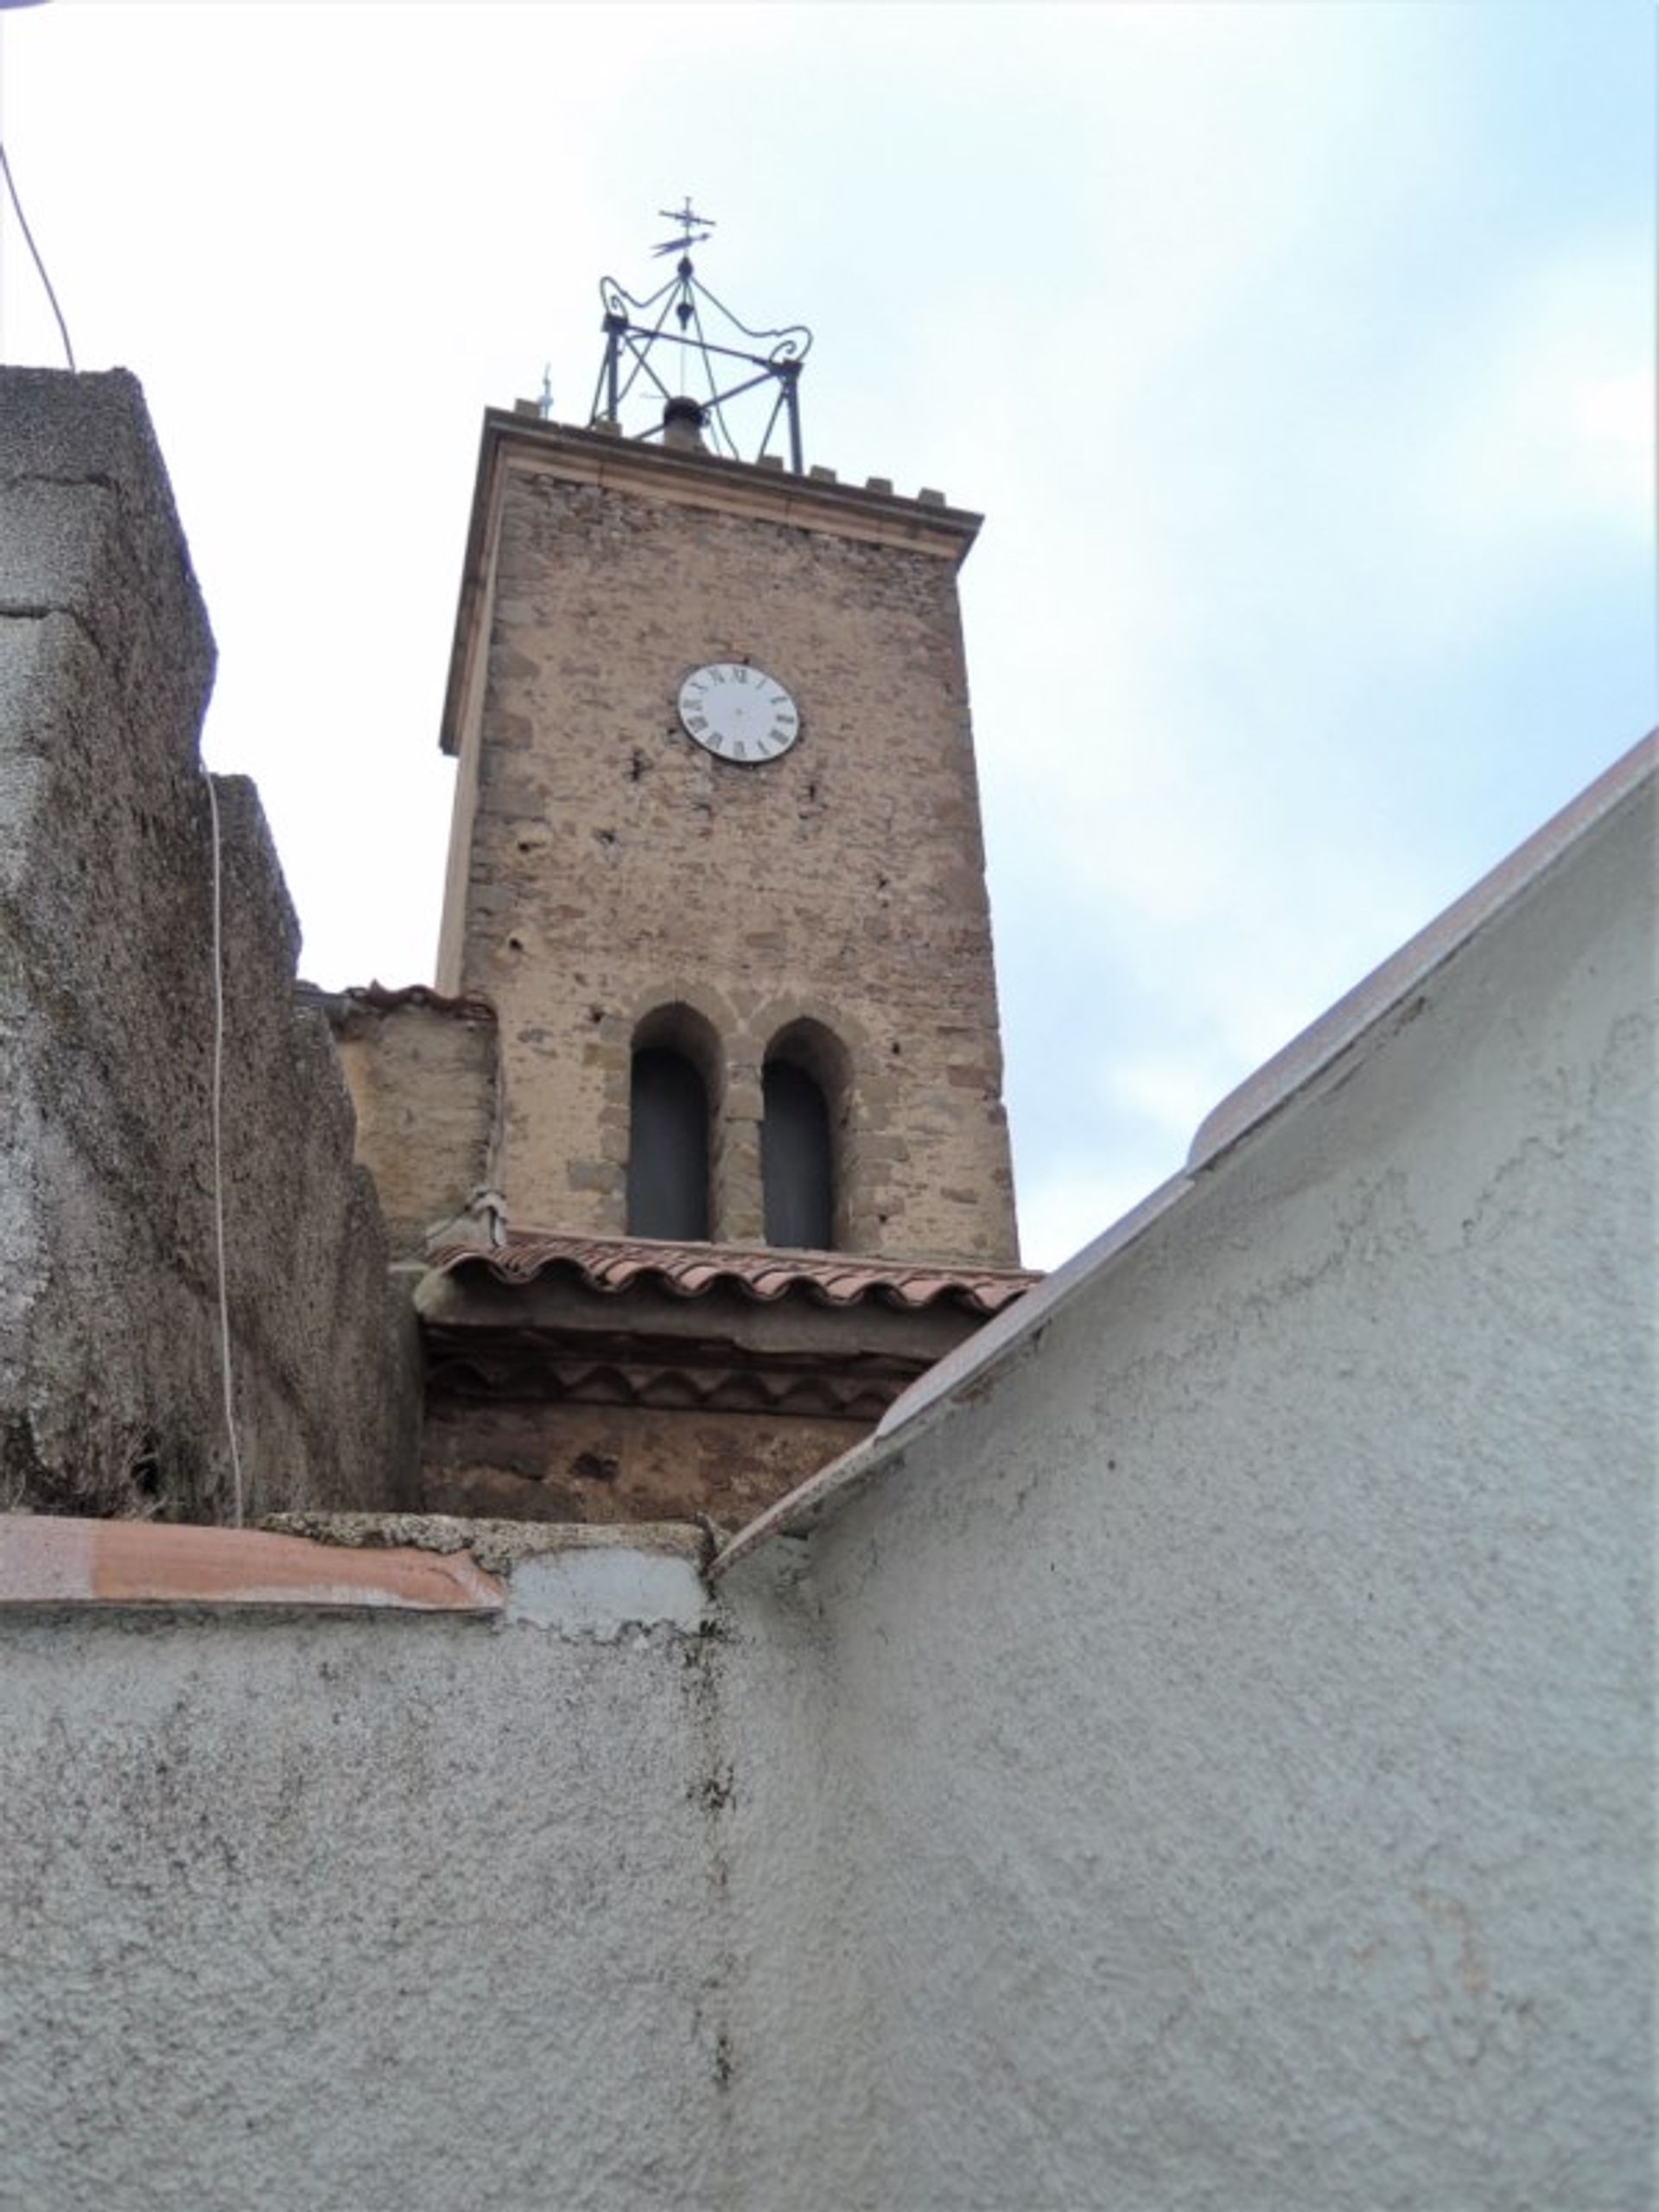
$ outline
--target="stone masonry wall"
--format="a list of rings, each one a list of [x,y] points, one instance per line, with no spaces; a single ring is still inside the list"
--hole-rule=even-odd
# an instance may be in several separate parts
[[[232,1510],[219,1357],[211,1119],[213,995],[211,815],[196,741],[213,673],[213,643],[138,387],[131,377],[10,370],[0,378],[0,1505],[219,1519]],[[292,1002],[298,931],[252,786],[216,779],[222,831],[224,1008],[223,1176],[233,1382],[249,1515],[287,1505],[394,1503],[415,1469],[418,1413],[411,1321],[388,1287],[386,1247],[371,1179],[352,1165],[353,1116],[322,1016]]]
[[[311,995],[328,1020],[356,1114],[358,1160],[372,1173],[395,1255],[416,1256],[434,1227],[461,1215],[474,1191],[489,1182],[498,1107],[497,1038],[493,1012],[480,1001],[448,1001],[421,989],[385,993],[371,990]]]
[[[463,750],[457,835],[471,839],[463,928],[447,917],[445,988],[486,995],[500,1011],[505,1106],[501,1180],[514,1218],[607,1233],[624,1229],[630,1048],[644,1016],[677,1003],[713,1027],[724,1062],[715,1098],[715,1237],[757,1242],[763,1233],[760,1166],[760,1073],[768,1044],[793,1022],[817,1023],[841,1041],[851,1065],[841,1110],[842,1243],[872,1255],[1005,1262],[1016,1255],[991,945],[954,568],[946,553],[652,496],[647,452],[632,460],[626,484],[573,483],[518,459],[506,472],[494,558],[491,645],[481,723]],[[781,759],[751,770],[715,760],[688,741],[675,721],[678,683],[699,663],[750,658],[791,689],[804,717],[801,741]]]
[[[582,1402],[530,1404],[508,1399],[460,1399],[436,1390],[429,1397],[423,1433],[423,1510],[465,1516],[597,1524],[709,1519],[734,1531],[869,1433],[874,1422],[791,1414],[765,1418],[734,1412]]]

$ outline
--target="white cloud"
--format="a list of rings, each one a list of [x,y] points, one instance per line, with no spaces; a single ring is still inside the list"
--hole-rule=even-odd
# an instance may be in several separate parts
[[[1102,1096],[1121,1113],[1184,1152],[1200,1121],[1221,1095],[1229,1071],[1222,1056],[1212,1053],[1207,1065],[1202,1054],[1166,1052],[1115,1055],[1098,1068],[1096,1077]]]
[[[1501,585],[1519,563],[1571,563],[1583,542],[1609,529],[1648,542],[1653,532],[1655,385],[1651,321],[1652,251],[1650,238],[1626,251],[1564,257],[1527,270],[1522,280],[1491,303],[1445,396],[1439,422],[1422,451],[1417,494],[1422,513],[1446,535],[1466,588],[1479,590],[1484,576]],[[1477,551],[1486,568],[1470,569],[1470,556]]]

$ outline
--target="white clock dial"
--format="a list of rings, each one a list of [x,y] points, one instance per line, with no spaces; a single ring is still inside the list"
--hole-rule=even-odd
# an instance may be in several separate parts
[[[739,765],[759,765],[781,755],[795,743],[800,733],[799,714],[787,689],[763,671],[745,663],[705,664],[687,677],[680,688],[677,703],[681,723],[693,741],[720,759]]]

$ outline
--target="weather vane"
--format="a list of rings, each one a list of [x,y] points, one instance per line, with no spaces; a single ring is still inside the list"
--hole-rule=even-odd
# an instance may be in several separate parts
[[[682,208],[677,211],[658,210],[664,219],[680,225],[681,236],[659,244],[652,249],[653,257],[659,257],[671,253],[685,251],[692,246],[704,243],[716,226],[713,219],[698,217],[694,212],[689,194]]]
[[[638,299],[607,276],[601,281],[605,346],[589,421],[621,427],[624,410],[632,397],[656,395],[661,408],[656,423],[633,434],[643,442],[663,439],[670,425],[690,426],[716,451],[736,459],[745,458],[726,414],[729,404],[771,387],[772,405],[751,457],[765,458],[780,427],[787,442],[787,466],[797,474],[804,472],[798,385],[812,334],[801,324],[760,331],[742,323],[696,276],[691,251],[712,236],[715,222],[696,213],[688,195],[681,209],[658,211],[678,234],[652,247],[653,257],[677,256],[673,276],[653,294]],[[721,318],[716,338],[705,325],[705,309]]]

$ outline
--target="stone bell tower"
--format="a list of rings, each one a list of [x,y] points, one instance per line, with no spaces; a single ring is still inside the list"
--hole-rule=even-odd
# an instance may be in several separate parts
[[[501,1407],[535,1370],[562,1408],[609,1402],[613,1419],[574,1457],[660,1504],[670,1464],[748,1465],[746,1510],[854,1440],[903,1383],[1030,1280],[1019,1273],[995,983],[957,582],[979,522],[928,490],[912,497],[801,465],[798,379],[810,335],[798,328],[714,343],[690,251],[708,229],[685,210],[671,282],[643,302],[606,283],[606,353],[592,421],[562,426],[531,403],[486,416],[442,737],[459,766],[437,977],[440,1001],[495,1008],[499,1085],[487,1171],[506,1224],[486,1249],[439,1250],[425,1310],[437,1397],[493,1398],[493,1459],[458,1443],[441,1501],[504,1510],[480,1465],[501,1467]],[[741,458],[728,426],[734,395],[765,386],[787,451]],[[767,1443],[757,1424],[689,1444],[688,1418],[766,1415]],[[505,1460],[545,1482],[549,1469],[518,1435]],[[643,435],[623,420],[647,384],[657,394]]]
[[[768,1054],[798,1053],[833,1116],[835,1249],[871,1255],[1000,1264],[1016,1257],[994,976],[955,575],[977,522],[937,502],[773,471],[692,449],[624,443],[613,435],[492,413],[486,421],[474,545],[443,737],[461,765],[438,977],[441,991],[492,998],[500,1021],[505,1112],[496,1176],[512,1217],[614,1234],[627,1231],[631,1061],[644,1033],[687,1054],[708,1083],[710,1149],[707,1235],[720,1242],[763,1241],[762,1098]],[[766,724],[721,723],[752,701]]]

